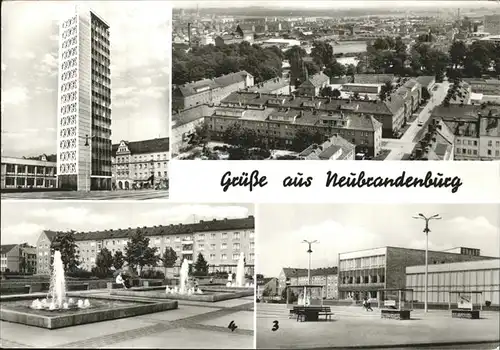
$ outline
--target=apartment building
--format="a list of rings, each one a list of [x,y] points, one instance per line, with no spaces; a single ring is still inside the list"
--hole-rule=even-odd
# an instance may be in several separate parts
[[[197,127],[203,125],[205,116],[213,115],[214,108],[206,104],[203,104],[176,112],[174,112],[172,116],[171,145],[172,158],[176,156],[180,153],[182,148],[188,145],[195,132]]]
[[[324,286],[323,291],[323,298],[328,299],[338,299],[338,280],[337,267],[330,267],[328,268],[323,268],[311,269],[311,284]],[[287,285],[302,285],[309,284],[308,273],[308,269],[300,268],[292,268],[288,267],[282,269],[278,278],[279,288],[279,296]]]
[[[7,157],[1,157],[1,189],[16,188],[53,188],[57,187],[56,169],[57,165],[56,161],[49,161],[46,155],[43,155],[34,159]]]
[[[431,117],[445,126],[454,137],[454,160],[496,160],[500,159],[500,109],[497,105],[482,105],[462,105],[439,106],[434,109]]]
[[[262,298],[265,290],[266,291],[267,289],[267,296],[274,296],[278,295],[279,296],[278,292],[279,290],[279,282],[277,278],[275,277],[271,277],[269,278],[265,278],[257,280],[257,298]]]
[[[330,78],[322,72],[318,72],[320,73],[315,74],[308,78],[299,86],[297,90],[297,94],[303,96],[318,96],[322,88],[327,87],[330,83]]]
[[[178,257],[176,265],[180,266],[184,258],[191,262],[195,262],[200,252],[204,256],[209,265],[209,272],[235,272],[241,251],[245,254],[246,262],[246,273],[253,275],[255,258],[254,216],[240,219],[227,219],[206,221],[202,220],[193,224],[175,224],[164,226],[156,226],[121,229],[113,229],[101,231],[75,233],[75,241],[77,245],[81,268],[89,271],[94,267],[97,255],[102,248],[106,248],[113,254],[117,251],[124,251],[130,236],[137,230],[141,230],[150,240],[150,246],[158,248],[161,255],[167,247],[173,248]],[[45,231],[40,235],[37,245],[37,251],[39,258],[39,273],[47,273],[51,268],[45,263],[50,261],[50,242],[58,233],[53,231]]]
[[[298,158],[305,160],[355,160],[355,146],[340,136],[335,134],[322,144],[312,144],[299,154]]]
[[[236,91],[245,89],[254,85],[254,77],[246,71],[239,71],[241,72],[232,73],[212,79],[204,79],[175,87],[172,94],[172,106],[174,110],[184,109],[204,104],[216,104],[229,95]]]
[[[20,253],[20,249],[18,244],[10,244],[6,245],[0,245],[0,270],[3,272],[19,272],[20,269],[19,264]]]
[[[57,136],[57,174],[59,187],[82,191],[111,189],[111,153],[112,149],[111,134],[111,86],[109,25],[94,12],[78,5],[70,16],[59,24],[58,91]]]
[[[384,247],[343,253],[339,253],[339,260],[338,287],[339,299],[352,299],[360,300],[366,295],[372,298],[377,298],[379,289],[406,288],[406,268],[412,266],[425,265],[425,250],[412,249],[386,246],[388,247]],[[476,253],[477,249],[470,249],[457,252],[443,251],[428,251],[428,262],[430,265],[454,263],[459,262],[495,259],[495,258],[481,256]]]
[[[216,108],[213,114],[205,119],[213,139],[221,140],[226,129],[235,123],[239,123],[244,128],[254,130],[270,148],[289,149],[292,145],[297,130],[306,129],[319,132],[325,136],[325,140],[337,134],[356,146],[356,153],[362,153],[372,156],[377,155],[381,150],[382,125],[373,114],[369,114],[370,106],[360,101],[335,100],[331,98],[301,97],[242,92],[232,94],[222,101],[220,107]]]
[[[118,144],[113,145],[112,172],[112,188],[122,190],[130,190],[137,187],[146,182],[156,186],[166,185],[168,181],[168,167],[170,158],[169,145],[169,137],[140,141],[122,141]]]

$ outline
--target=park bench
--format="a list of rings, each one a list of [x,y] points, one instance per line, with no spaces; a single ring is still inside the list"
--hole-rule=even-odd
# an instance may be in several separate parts
[[[163,285],[161,281],[156,281],[144,280],[142,281],[143,287],[156,287],[161,286]]]
[[[322,307],[322,308],[318,315],[320,316],[324,316],[325,318],[325,320],[331,320],[331,318],[333,314],[330,307]]]
[[[325,316],[325,320],[327,319],[331,320],[331,317],[333,314],[330,307],[318,306],[312,306],[306,307],[300,306],[302,307],[294,307],[293,310],[290,310],[290,315],[295,314],[297,318],[297,321],[317,321],[319,318],[319,316]]]

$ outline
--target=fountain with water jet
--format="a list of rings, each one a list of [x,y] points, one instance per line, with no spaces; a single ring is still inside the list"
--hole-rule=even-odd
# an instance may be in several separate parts
[[[174,309],[178,306],[176,301],[139,301],[135,300],[125,301],[115,297],[92,295],[83,296],[77,293],[70,293],[66,292],[65,272],[60,251],[55,251],[53,259],[53,267],[50,282],[49,293],[42,300],[38,298],[34,300],[32,295],[10,296],[0,296],[0,320],[5,321],[52,329],[127,317]]]
[[[211,289],[207,286],[199,287],[194,287],[189,280],[189,264],[188,260],[184,259],[181,265],[179,273],[179,286],[151,287],[135,287],[127,290],[119,289],[115,289],[111,291],[111,295],[130,296],[137,296],[149,298],[171,299],[208,302],[214,302],[253,295],[254,293],[253,289],[239,290],[228,290],[229,288],[225,290],[218,290]],[[241,270],[244,271],[244,264]]]

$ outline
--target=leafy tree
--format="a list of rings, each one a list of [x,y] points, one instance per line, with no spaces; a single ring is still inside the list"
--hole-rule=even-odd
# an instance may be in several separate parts
[[[393,87],[391,82],[386,82],[385,84],[381,86],[381,89],[379,95],[380,100],[384,101],[390,94],[392,91]]]
[[[324,73],[330,77],[335,77],[344,76],[346,73],[346,67],[340,63],[335,60],[334,60],[326,66]]]
[[[72,231],[66,232],[61,232],[57,234],[51,242],[51,264],[53,261],[54,252],[58,249],[61,253],[61,258],[66,272],[72,272],[76,270],[80,264],[79,260],[78,262],[79,257],[76,252],[77,252],[78,247],[75,242],[74,235],[75,231]]]
[[[192,139],[190,143],[200,145],[204,147],[202,148],[205,148],[207,143],[210,141],[210,134],[209,129],[207,123],[203,123],[196,125],[193,138]]]
[[[102,248],[100,252],[97,254],[96,261],[96,265],[95,270],[96,276],[100,277],[104,277],[108,275],[111,267],[113,266],[113,256],[110,251],[106,248]]]
[[[465,59],[467,55],[467,47],[463,41],[456,41],[454,42],[453,42],[449,50],[450,60],[454,67],[455,68],[464,64]]]
[[[262,147],[264,146],[261,139],[254,129],[249,129],[245,128],[239,123],[232,123],[224,132],[222,138],[224,142],[229,144],[238,146],[246,149],[256,147]]]
[[[172,268],[175,264],[178,258],[178,257],[175,251],[172,247],[166,247],[164,252],[162,255],[161,260],[162,264],[165,269],[165,277],[167,274],[167,268]]]
[[[333,89],[332,92],[332,97],[336,98],[336,99],[340,98],[341,94],[341,93],[339,89]]]
[[[358,92],[354,92],[352,96],[354,100],[359,100],[360,98],[359,94]]]
[[[325,87],[321,88],[319,92],[320,96],[325,97],[331,97],[332,95],[333,90],[330,85]]]
[[[315,41],[311,50],[311,56],[314,62],[321,67],[323,66],[327,66],[332,63],[334,59],[333,48],[329,43],[320,41]]]
[[[194,267],[197,275],[201,275],[205,276],[208,274],[208,270],[209,266],[202,253],[199,253],[196,261]]]
[[[270,296],[271,292],[270,288],[268,287],[270,286],[266,286],[266,287],[262,293],[263,298],[264,297],[266,297]]]
[[[306,128],[301,128],[296,131],[293,141],[292,139],[292,149],[297,152],[301,152],[308,147],[313,144],[320,144],[324,142],[325,137],[318,131],[312,131]]]
[[[138,274],[140,275],[144,266],[156,266],[159,258],[156,254],[159,248],[155,247],[149,247],[149,238],[145,236],[145,235],[139,227],[134,233],[128,242],[125,248],[125,260],[132,269],[139,268]]]
[[[21,256],[19,260],[19,271],[23,273],[26,273],[27,271],[28,265],[25,257],[23,256]]]
[[[356,66],[352,64],[348,64],[350,65],[347,65],[346,69],[346,73],[345,74],[349,76],[354,76],[356,73]]]
[[[113,267],[117,270],[121,269],[123,266],[125,261],[124,258],[123,254],[121,251],[117,250],[114,255],[113,258]]]

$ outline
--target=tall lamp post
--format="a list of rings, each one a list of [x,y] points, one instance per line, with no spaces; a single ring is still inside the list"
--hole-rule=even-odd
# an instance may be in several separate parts
[[[429,217],[424,216],[421,212],[416,216],[412,217],[415,219],[420,219],[425,220],[425,227],[423,231],[426,235],[426,239],[425,262],[425,272],[424,295],[424,312],[427,313],[428,311],[428,235],[431,231],[429,228],[429,221],[434,220],[440,220],[441,218],[438,213]]]
[[[303,240],[303,243],[307,243],[308,244],[308,248],[307,252],[309,255],[309,260],[308,277],[308,283],[310,286],[311,282],[311,259],[312,247],[311,249],[312,244],[316,243],[320,243],[316,240],[312,241]]]

